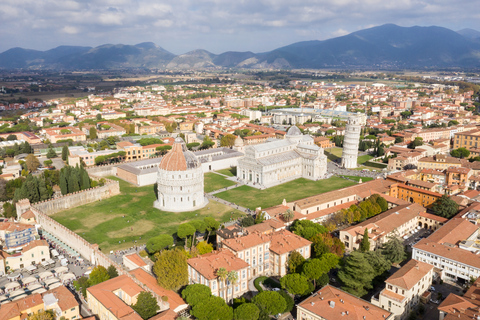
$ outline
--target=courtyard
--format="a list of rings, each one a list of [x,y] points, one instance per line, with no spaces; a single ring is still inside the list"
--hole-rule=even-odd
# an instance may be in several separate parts
[[[244,215],[241,211],[235,210],[228,206],[211,200],[204,208],[190,212],[165,212],[154,208],[153,203],[156,199],[152,186],[137,187],[114,177],[108,178],[119,181],[121,194],[107,199],[56,213],[51,217],[60,223],[81,236],[91,243],[96,243],[105,252],[127,248],[132,246],[144,244],[149,238],[161,234],[174,234],[179,224],[192,220],[201,219],[206,216],[213,216],[217,221],[226,222]]]
[[[291,181],[277,186],[262,190],[251,187],[245,185],[215,194],[215,196],[222,199],[253,210],[258,207],[266,208],[281,204],[284,198],[288,202],[295,201],[307,197],[357,184],[352,181],[333,176],[332,178],[315,181],[302,178]]]

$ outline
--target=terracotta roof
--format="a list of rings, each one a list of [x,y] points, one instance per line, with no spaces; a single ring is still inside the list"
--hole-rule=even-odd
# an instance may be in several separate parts
[[[173,144],[172,148],[162,159],[159,165],[159,168],[168,171],[185,171],[189,169],[197,168],[201,165],[200,162],[194,154],[193,152],[187,150],[185,143],[182,138],[176,138]]]
[[[23,248],[22,252],[24,253],[38,246],[45,246],[48,248],[49,246],[47,241],[45,240],[34,240],[30,242],[24,247]]]
[[[134,253],[124,256],[127,259],[139,267],[142,267],[147,265],[141,257],[136,253]]]
[[[245,250],[251,247],[260,245],[261,244],[270,242],[270,237],[262,233],[258,232],[253,232],[246,235],[234,238],[226,239],[222,242],[222,246],[225,246],[236,252]]]
[[[301,302],[298,306],[311,312],[327,320],[332,320],[343,319],[347,320],[370,319],[385,319],[389,317],[391,313],[355,296],[334,287],[327,285],[308,298]]]
[[[65,311],[79,306],[79,304],[75,298],[75,297],[65,286],[61,286],[54,289],[49,290],[43,293],[42,292],[42,297],[46,295],[47,294],[53,294],[58,301],[58,305],[62,311]]]
[[[132,297],[144,291],[135,282],[126,275],[122,275],[88,288],[87,291],[99,301],[104,307],[108,309],[110,308],[117,318],[122,319],[142,320],[142,318],[128,305],[119,298],[113,291],[120,289],[131,297]]]
[[[210,280],[217,278],[216,271],[220,268],[224,268],[228,271],[238,271],[245,268],[249,268],[249,264],[243,260],[235,256],[234,253],[226,249],[220,249],[219,251],[215,251],[193,258],[188,259],[187,262],[192,268],[196,270],[206,278]]]
[[[270,248],[269,246],[269,250],[279,255],[297,250],[304,247],[312,244],[312,242],[305,239],[287,230],[282,230],[272,234]]]
[[[21,218],[26,219],[35,218],[35,215],[32,210],[29,210],[27,211],[21,215]]]
[[[426,275],[433,269],[433,265],[425,263],[412,259],[402,267],[385,281],[385,282],[408,290],[412,288]]]
[[[175,312],[179,312],[189,306],[186,303],[181,297],[180,295],[175,292],[171,290],[164,289],[163,287],[159,286],[157,281],[155,277],[148,273],[144,269],[138,268],[131,271],[130,272],[131,275],[144,284],[153,291],[161,297],[166,296],[168,297],[168,301],[171,310],[175,310]],[[180,310],[176,309],[181,306]]]

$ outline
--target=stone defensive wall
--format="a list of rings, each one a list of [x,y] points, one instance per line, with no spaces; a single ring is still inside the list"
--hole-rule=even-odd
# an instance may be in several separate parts
[[[92,244],[77,234],[56,221],[39,209],[37,204],[31,205],[28,199],[24,199],[17,202],[17,213],[19,217],[25,212],[30,210],[34,213],[37,224],[41,225],[42,230],[51,234],[77,252],[84,258],[94,265],[100,265],[107,268],[112,264],[117,270],[119,275],[126,275],[134,281],[138,285],[146,291],[150,292],[156,298],[161,311],[169,309],[169,303],[165,301],[157,294],[132,275],[120,265],[115,262],[102,252],[96,244]],[[93,188],[92,190],[98,190],[98,188]]]
[[[115,195],[120,194],[119,182],[105,178],[105,184],[102,186],[91,188],[62,196],[58,198],[43,201],[32,204],[32,206],[47,215],[51,215],[57,212],[97,201],[103,200]]]

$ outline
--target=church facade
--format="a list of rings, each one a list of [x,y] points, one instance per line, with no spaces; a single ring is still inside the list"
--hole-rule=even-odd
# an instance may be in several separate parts
[[[324,154],[324,150],[316,145],[312,137],[302,134],[297,126],[292,126],[287,133],[284,140],[272,140],[262,144],[254,145],[245,147],[245,156],[238,161],[237,172],[237,179],[243,183],[261,189],[268,188],[289,181],[300,178],[304,178],[312,180],[317,180],[325,178],[327,167],[327,158]]]

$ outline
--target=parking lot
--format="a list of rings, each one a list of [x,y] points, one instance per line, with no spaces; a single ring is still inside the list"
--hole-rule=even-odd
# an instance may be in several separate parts
[[[417,229],[417,232],[414,233],[409,235],[408,238],[405,239],[405,235],[404,238],[404,244],[407,248],[408,251],[411,251],[411,247],[419,241],[424,238],[428,237],[428,236],[434,231],[425,229],[421,228],[423,229]]]
[[[462,296],[463,294],[463,287],[457,283],[449,281],[444,281],[441,285],[439,280],[435,282],[437,283],[432,284],[431,296],[431,300],[425,306],[425,312],[422,319],[429,320],[439,320],[439,313],[437,309],[439,304],[451,293],[453,293]]]

